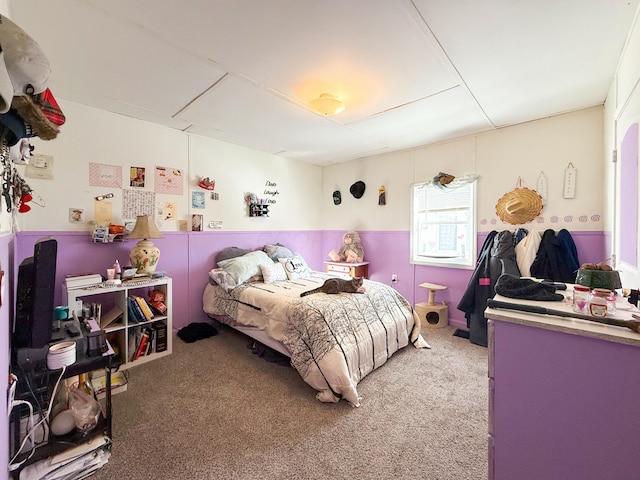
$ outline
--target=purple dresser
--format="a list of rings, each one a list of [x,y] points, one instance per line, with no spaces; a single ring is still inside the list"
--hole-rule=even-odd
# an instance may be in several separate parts
[[[489,480],[622,479],[640,478],[637,456],[640,451],[640,334],[623,327],[610,326],[559,316],[529,314],[510,310],[488,308],[485,313],[489,321]],[[529,302],[549,308],[571,310],[570,305],[560,302]],[[625,319],[631,318],[631,312],[619,310],[616,316]],[[522,303],[528,302],[496,296],[498,300]]]

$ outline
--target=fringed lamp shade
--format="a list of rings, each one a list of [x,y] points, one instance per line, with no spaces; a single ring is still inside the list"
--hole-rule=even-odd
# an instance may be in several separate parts
[[[142,215],[137,217],[137,220],[133,230],[128,236],[128,238],[135,239],[141,239],[137,244],[130,252],[130,259],[131,265],[137,269],[137,273],[150,273],[155,272],[160,255],[160,250],[147,239],[154,238],[162,238],[162,235],[151,216]]]

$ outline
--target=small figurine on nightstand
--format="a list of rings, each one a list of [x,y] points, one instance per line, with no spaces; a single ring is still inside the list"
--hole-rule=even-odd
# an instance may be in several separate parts
[[[330,251],[328,255],[333,262],[358,263],[363,262],[364,258],[364,250],[361,244],[360,238],[357,232],[352,231],[346,233],[343,237],[343,243],[337,253],[335,250]]]

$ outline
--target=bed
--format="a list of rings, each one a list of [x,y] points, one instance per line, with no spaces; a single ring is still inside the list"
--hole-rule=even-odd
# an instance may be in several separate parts
[[[361,400],[356,387],[365,376],[383,365],[397,351],[410,345],[419,348],[430,348],[420,333],[420,321],[408,301],[394,289],[379,282],[363,280],[364,293],[316,294],[300,297],[301,293],[320,286],[331,274],[311,270],[300,255],[294,254],[290,257],[270,257],[253,251],[230,260],[217,261],[219,267],[211,270],[203,295],[203,309],[210,317],[235,328],[290,357],[292,365],[306,382],[318,392],[316,396],[320,401],[336,403],[343,399],[353,406],[359,406]],[[242,269],[235,268],[242,263]]]

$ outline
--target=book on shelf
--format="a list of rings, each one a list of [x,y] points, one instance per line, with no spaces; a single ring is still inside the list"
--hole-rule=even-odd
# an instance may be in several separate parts
[[[154,351],[157,353],[163,352],[167,350],[167,325],[165,321],[157,321],[152,324],[152,327],[155,331],[155,347]]]
[[[143,314],[146,319],[146,321],[150,321],[154,316],[154,315],[150,308],[145,299],[139,296],[134,296],[134,297],[140,308]]]
[[[127,307],[128,319],[128,323],[131,324],[139,323],[139,321],[133,308],[132,302],[133,301],[129,298],[126,299]]]
[[[132,328],[128,330],[128,344],[127,357],[128,361],[133,361],[139,342],[141,335],[140,329],[136,328]]]
[[[67,289],[74,289],[87,287],[97,285],[103,283],[103,278],[100,274],[94,273],[88,273],[84,274],[71,274],[65,276],[65,284]]]
[[[123,286],[134,286],[143,285],[149,283],[153,280],[150,276],[146,275],[137,275],[133,277],[123,280],[122,283]]]
[[[140,297],[144,305],[145,310],[146,308],[146,313],[149,315],[150,319],[153,319],[156,315],[155,311],[151,306],[148,301],[141,297]]]
[[[150,355],[150,354],[154,353],[155,349],[156,337],[156,333],[155,329],[151,328],[148,329],[149,336],[148,347],[147,345],[146,355]]]
[[[140,306],[134,296],[129,296],[127,300],[129,303],[134,314],[135,319],[134,323],[146,322],[147,320]]]
[[[137,346],[136,351],[133,357],[134,361],[145,355],[146,353],[149,340],[149,334],[146,329],[142,331],[140,339]]]
[[[100,328],[103,329],[107,328],[108,326],[118,322],[122,320],[124,313],[119,307],[115,306],[110,310],[102,315],[100,319]]]
[[[102,304],[100,303],[92,303],[91,305],[92,317],[98,322],[98,326],[101,322],[102,312]]]
[[[84,272],[82,273],[77,273],[65,274],[65,279],[68,279],[75,280],[94,277],[101,274],[94,272]]]

